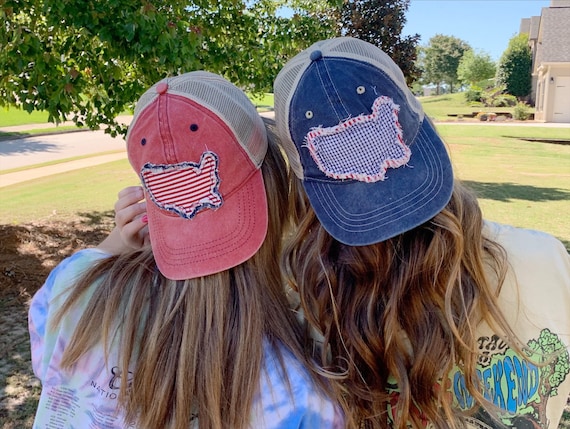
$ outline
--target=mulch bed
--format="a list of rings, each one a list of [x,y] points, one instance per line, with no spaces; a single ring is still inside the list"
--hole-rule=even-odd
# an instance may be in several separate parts
[[[0,429],[20,429],[31,428],[36,404],[39,396],[40,386],[31,369],[27,317],[28,303],[33,294],[40,288],[50,271],[63,259],[80,249],[98,244],[107,236],[114,223],[111,216],[94,219],[79,217],[66,222],[56,221],[18,225],[0,225]]]

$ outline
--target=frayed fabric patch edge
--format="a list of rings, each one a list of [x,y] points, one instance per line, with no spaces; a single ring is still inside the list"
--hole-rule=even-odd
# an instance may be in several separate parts
[[[328,177],[340,180],[350,179],[368,183],[371,183],[385,180],[385,175],[388,168],[397,168],[407,164],[411,156],[411,149],[403,142],[403,131],[398,119],[399,106],[393,102],[392,98],[385,96],[380,96],[374,100],[371,114],[364,114],[347,119],[332,127],[316,127],[310,130],[305,139],[305,144],[312,158],[321,172],[322,172]],[[403,156],[397,159],[387,159],[382,162],[379,173],[373,175],[354,172],[350,173],[336,173],[329,171],[323,163],[318,155],[318,150],[313,141],[317,138],[342,133],[356,124],[363,124],[373,121],[379,117],[380,108],[385,105],[390,107],[393,117],[396,136],[394,143],[400,147],[403,152]]]
[[[149,162],[145,163],[141,169],[140,176],[144,187],[153,203],[160,209],[164,210],[189,220],[193,218],[200,212],[206,209],[217,210],[223,205],[223,198],[219,190],[220,183],[221,181],[218,168],[219,164],[219,159],[217,154],[211,151],[207,151],[202,154],[198,163],[188,161],[175,164],[154,164]],[[156,197],[155,193],[148,184],[144,174],[146,172],[163,172],[171,170],[180,170],[191,169],[195,171],[198,175],[202,173],[206,163],[213,160],[214,166],[211,172],[209,173],[211,182],[208,197],[213,197],[209,200],[201,200],[199,204],[194,205],[191,211],[181,210],[177,205],[161,203]]]

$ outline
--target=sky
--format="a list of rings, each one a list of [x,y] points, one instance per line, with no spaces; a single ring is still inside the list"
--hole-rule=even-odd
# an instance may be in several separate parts
[[[509,40],[519,32],[521,19],[536,16],[540,16],[542,8],[550,5],[550,0],[411,0],[409,8],[405,15],[406,19],[402,35],[420,34],[421,38],[419,45],[424,46],[428,44],[431,37],[437,34],[456,37],[468,43],[476,52],[489,54],[493,61],[497,61],[508,46]]]

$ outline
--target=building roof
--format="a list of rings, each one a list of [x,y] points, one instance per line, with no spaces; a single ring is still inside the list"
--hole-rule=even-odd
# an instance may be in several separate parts
[[[541,62],[570,62],[570,5],[570,0],[562,0],[557,0],[561,3],[566,1],[569,5],[562,7],[557,7],[543,8],[540,21],[540,27],[538,41],[541,46],[542,53],[541,58]]]

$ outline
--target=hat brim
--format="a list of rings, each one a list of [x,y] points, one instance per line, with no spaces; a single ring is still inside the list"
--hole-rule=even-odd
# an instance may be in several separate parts
[[[369,183],[351,180],[345,181],[322,181],[305,178],[303,182],[307,195],[318,218],[325,229],[336,239],[344,244],[356,246],[381,242],[421,225],[441,211],[448,204],[453,188],[453,172],[445,145],[428,120],[424,119],[415,139],[409,146],[412,153],[408,164],[394,169],[387,169],[385,180]]]
[[[217,210],[203,210],[190,220],[185,219],[160,209],[149,201],[147,205],[148,225],[154,256],[159,270],[166,277],[173,280],[182,280],[205,276],[232,268],[248,260],[259,250],[266,236],[268,221],[266,194],[261,171],[257,170],[250,177],[244,185],[224,198],[223,206]],[[187,225],[192,221],[192,227]]]

